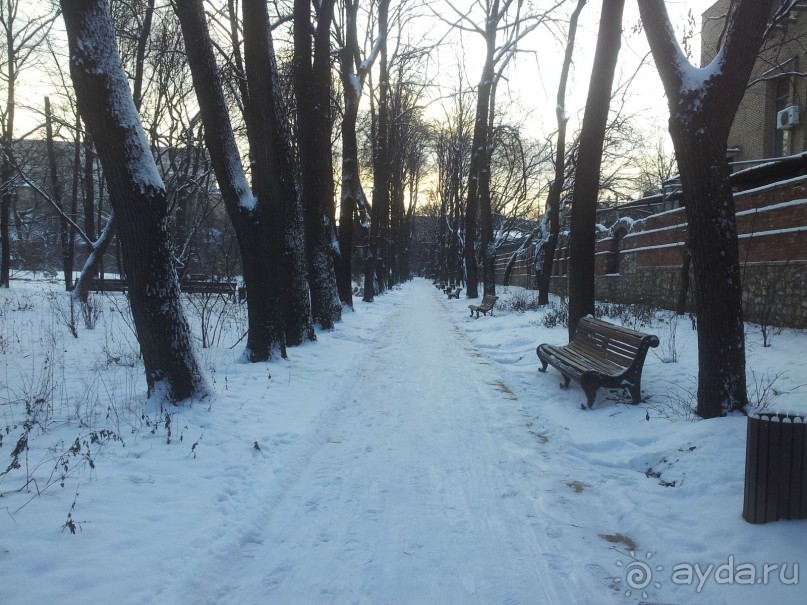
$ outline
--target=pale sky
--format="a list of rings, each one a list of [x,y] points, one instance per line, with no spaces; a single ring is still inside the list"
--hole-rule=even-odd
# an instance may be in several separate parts
[[[516,113],[530,134],[540,136],[555,129],[554,105],[563,51],[561,44],[544,32],[537,30],[526,41],[524,46],[534,50],[534,54],[524,54],[515,61],[506,83],[520,106]],[[589,0],[582,14],[578,31],[574,66],[570,76],[567,98],[567,114],[572,115],[572,128],[578,115],[582,117],[590,73],[601,3],[597,0]],[[666,103],[658,76],[650,64],[643,69],[633,86],[629,105],[632,112],[641,112],[649,129],[655,128],[666,129]],[[627,0],[623,24],[624,33],[617,79],[624,79],[634,72],[639,62],[648,50],[644,32],[634,32],[639,20],[637,3],[633,0]],[[48,80],[30,69],[22,75],[20,86],[20,103],[41,107],[44,94],[55,94]],[[676,30],[680,33],[685,26],[687,13],[691,10],[699,27],[701,14],[714,0],[668,0],[667,5]],[[475,85],[481,70],[481,53],[474,51],[478,36],[466,33],[463,39],[465,54],[465,77]],[[441,81],[441,86],[450,87],[456,76],[456,68],[452,65],[454,52],[440,53],[444,58],[433,61],[434,81]],[[21,135],[39,120],[20,107],[16,131]],[[699,55],[699,40],[694,41],[693,56],[697,62]],[[503,105],[507,100],[503,86],[499,97]],[[566,12],[570,11],[576,3],[570,0]],[[62,30],[61,21],[56,28]]]

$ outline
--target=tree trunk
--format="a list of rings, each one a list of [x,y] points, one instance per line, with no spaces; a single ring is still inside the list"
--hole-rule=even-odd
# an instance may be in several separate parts
[[[3,156],[0,168],[0,229],[0,246],[2,250],[0,254],[0,287],[10,288],[10,215],[12,202],[15,195],[13,180],[14,173],[13,164],[13,140],[15,108],[16,73],[15,69],[16,61],[14,54],[15,50],[15,42],[10,28],[6,28],[6,60],[8,72],[7,78],[5,128],[2,138],[2,146]]]
[[[714,141],[703,123],[692,123],[693,130],[679,126],[673,136],[682,181],[695,283],[694,293],[697,312],[699,364],[698,381],[698,414],[703,417],[716,417],[747,405],[745,371],[744,325],[742,307],[742,280],[737,238],[734,202],[729,179],[730,171],[725,155],[725,142]]]
[[[269,219],[272,240],[268,262],[274,262],[278,268],[282,314],[286,343],[293,346],[315,338],[313,290],[309,290],[311,274],[306,275],[306,255],[302,213],[295,184],[290,132],[281,90],[267,7],[266,3],[258,0],[245,0],[243,4],[244,18],[245,63],[249,97],[247,104],[248,126],[251,153],[254,164],[253,181],[259,206],[264,208],[264,219],[258,218],[258,224]],[[259,273],[255,279],[265,279]]]
[[[361,187],[358,163],[358,147],[355,130],[358,111],[358,104],[349,88],[350,82],[343,70],[345,110],[342,127],[342,175],[340,209],[340,217],[338,231],[339,253],[335,268],[338,293],[341,302],[349,307],[353,307],[352,292],[352,255],[354,219]]]
[[[190,330],[181,305],[179,288],[168,235],[166,190],[159,174],[129,92],[127,79],[114,43],[114,33],[104,0],[61,0],[61,6],[68,36],[71,72],[80,111],[94,139],[107,181],[114,210],[120,219],[119,231],[134,323],[144,362],[149,393],[173,402],[207,394],[207,388],[193,349]]]
[[[146,0],[145,11],[142,21],[142,27],[139,33],[135,55],[135,71],[133,81],[133,90],[132,94],[135,107],[138,112],[141,110],[145,58],[150,35],[155,5],[155,0]]]
[[[83,200],[84,222],[84,232],[92,241],[96,236],[95,218],[94,183],[93,173],[94,171],[94,147],[91,136],[88,132],[85,132],[83,144],[84,156]]]
[[[9,288],[10,284],[10,216],[12,203],[14,195],[13,178],[14,173],[12,165],[13,147],[10,137],[6,136],[3,140],[3,158],[0,167],[0,180],[2,188],[0,195],[0,246],[2,250],[0,254],[0,287]]]
[[[588,0],[578,0],[578,3],[570,18],[569,31],[557,94],[556,111],[556,116],[558,127],[555,158],[555,175],[549,193],[547,201],[547,210],[549,226],[549,236],[543,245],[544,256],[540,274],[538,280],[538,305],[547,305],[549,301],[549,291],[554,261],[560,230],[560,201],[564,183],[566,150],[565,146],[566,132],[568,120],[565,103],[566,89],[570,67],[573,56],[577,27],[579,16]]]
[[[62,266],[65,289],[69,292],[73,287],[72,275],[73,268],[72,249],[70,244],[71,234],[71,229],[66,217],[66,210],[64,209],[58,167],[53,138],[52,118],[50,100],[46,95],[44,103],[46,126],[46,145],[49,168],[49,176],[51,192],[50,196],[60,212],[59,216],[60,232],[60,242],[62,250]]]
[[[80,115],[76,111],[75,118],[75,126],[73,146],[73,157],[71,185],[70,208],[70,216],[73,222],[70,227],[69,236],[69,265],[71,268],[71,280],[72,278],[72,269],[75,263],[75,238],[77,232],[75,226],[78,221],[78,204],[81,176],[81,122]]]
[[[709,67],[694,71],[674,38],[664,3],[659,0],[645,0],[639,3],[641,17],[656,65],[667,95],[670,112],[670,130],[680,171],[687,218],[687,232],[695,278],[694,293],[698,331],[698,377],[697,414],[706,419],[744,408],[747,402],[742,290],[734,202],[729,179],[730,172],[725,155],[729,132],[762,43],[774,0],[738,0],[731,4],[724,33],[722,47]]]
[[[581,317],[594,313],[595,292],[594,288],[595,262],[595,222],[603,144],[609,109],[609,103],[616,63],[620,49],[624,0],[603,0],[601,16],[593,67],[581,131],[579,154],[576,173],[571,216],[569,251],[569,319],[568,332],[570,341],[575,333],[577,323]]]
[[[480,81],[477,87],[477,103],[471,155],[465,223],[464,256],[467,283],[466,294],[468,298],[478,298],[479,294],[478,288],[479,276],[477,262],[476,247],[477,231],[485,232],[490,228],[491,222],[488,191],[488,203],[486,216],[481,211],[480,199],[489,185],[490,160],[488,150],[488,131],[490,98],[494,73],[493,56],[495,49],[496,22],[492,17],[487,20],[486,35],[487,53]],[[493,14],[498,13],[498,0],[494,0]],[[481,241],[490,240],[491,236],[481,236]],[[483,259],[487,256],[487,250],[482,250]],[[487,293],[488,283],[484,284]]]
[[[88,303],[90,281],[99,274],[99,269],[102,264],[102,258],[115,236],[117,219],[113,211],[109,219],[105,228],[95,241],[90,245],[87,259],[75,283],[73,291],[73,298],[83,304]]]
[[[331,329],[341,318],[341,306],[338,295],[334,267],[336,240],[334,229],[334,193],[331,148],[330,92],[331,88],[330,57],[330,27],[333,17],[333,0],[323,0],[317,4],[315,29],[311,20],[311,0],[294,0],[294,87],[297,110],[297,143],[300,166],[300,180],[313,320],[325,329]]]
[[[245,99],[248,134],[253,155],[253,180],[256,196],[252,195],[242,167],[225,100],[201,0],[190,0],[176,5],[204,127],[206,144],[228,214],[235,230],[241,256],[248,310],[248,332],[245,359],[253,362],[267,360],[276,348],[284,358],[286,344],[293,345],[314,337],[301,251],[290,247],[290,220],[286,215],[293,214],[296,198],[286,140],[279,142],[282,110],[276,106],[272,50],[265,4],[248,0],[244,2],[245,25],[244,37],[250,95]]]
[[[379,58],[379,87],[377,116],[373,141],[373,175],[372,214],[369,253],[365,266],[365,285],[364,300],[371,303],[374,293],[374,279],[380,291],[385,287],[387,258],[385,254],[388,237],[390,204],[389,189],[389,77],[387,53],[388,15],[389,1],[382,1],[378,7],[378,28],[380,45]]]
[[[358,0],[347,0],[344,5],[345,21],[345,43],[340,52],[340,76],[343,88],[344,106],[344,113],[342,121],[342,174],[339,227],[338,231],[339,253],[335,268],[338,293],[341,302],[352,308],[352,265],[354,226],[357,208],[359,212],[359,223],[366,231],[368,218],[367,204],[360,178],[356,129],[361,92],[369,68],[375,57],[368,58],[364,65],[357,65],[359,53],[357,25]]]

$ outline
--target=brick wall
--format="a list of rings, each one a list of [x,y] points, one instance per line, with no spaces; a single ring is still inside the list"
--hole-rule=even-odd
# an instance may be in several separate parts
[[[765,321],[766,313],[778,325],[807,328],[807,176],[735,194],[735,199],[740,256],[743,267],[745,316],[751,322]],[[599,300],[625,303],[642,302],[673,310],[677,301],[686,232],[685,209],[677,209],[653,215],[638,221],[622,219],[600,236],[596,244],[596,295]],[[565,294],[568,265],[567,237],[561,237],[553,267],[552,292]],[[535,288],[535,273],[531,250],[525,252],[523,261],[517,264],[511,276],[511,284]],[[502,283],[503,268],[512,253],[497,256],[497,283]]]

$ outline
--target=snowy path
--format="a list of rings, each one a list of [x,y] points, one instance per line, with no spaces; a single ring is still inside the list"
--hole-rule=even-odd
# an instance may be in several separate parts
[[[328,410],[308,443],[297,445],[296,467],[288,469],[283,491],[263,500],[259,485],[252,485],[251,501],[233,505],[233,518],[213,549],[220,555],[204,564],[197,559],[190,582],[191,602],[224,603],[543,603],[580,602],[580,594],[600,594],[602,603],[616,598],[588,568],[564,551],[563,527],[575,522],[568,509],[565,464],[555,458],[552,445],[533,432],[517,398],[473,345],[451,321],[439,294],[422,280],[408,289],[405,303],[392,313],[368,359],[356,365],[358,374],[345,380],[337,408]],[[207,552],[211,544],[201,540],[198,548]]]
[[[198,351],[216,396],[166,410],[145,398],[145,384],[129,329],[118,311],[106,307],[101,330],[83,330],[76,340],[58,323],[43,293],[57,293],[58,283],[8,291],[0,336],[8,348],[0,356],[0,459],[0,605],[62,604],[171,605],[302,605],[587,604],[800,605],[807,602],[807,520],[751,525],[742,519],[747,418],[740,415],[694,423],[690,416],[697,376],[697,334],[660,312],[649,328],[680,354],[677,364],[649,355],[643,374],[644,404],[632,406],[621,391],[600,390],[594,410],[580,409],[584,396],[578,385],[560,390],[558,372],[539,373],[535,345],[564,340],[566,328],[552,325],[553,308],[520,312],[533,294],[515,287],[502,291],[495,317],[469,319],[466,300],[449,300],[421,278],[356,307],[335,329],[267,364],[237,363],[240,325],[236,320],[218,346]],[[776,410],[806,410],[805,334],[787,330],[765,349],[758,329],[748,324],[748,353],[757,386],[777,387]],[[35,394],[47,387],[54,398],[38,412],[55,415],[32,433],[23,465],[3,474],[23,433],[19,424]],[[92,439],[102,428],[121,439],[95,444]],[[59,455],[81,438],[82,456]]]

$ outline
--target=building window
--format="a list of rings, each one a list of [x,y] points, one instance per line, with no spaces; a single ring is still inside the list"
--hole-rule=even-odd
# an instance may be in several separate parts
[[[773,151],[773,156],[778,157],[785,156],[790,154],[790,130],[777,128],[776,120],[779,112],[790,106],[790,96],[791,84],[789,78],[780,78],[775,81],[774,98],[774,135],[773,140],[774,144]]]

